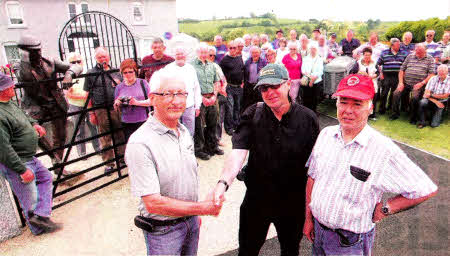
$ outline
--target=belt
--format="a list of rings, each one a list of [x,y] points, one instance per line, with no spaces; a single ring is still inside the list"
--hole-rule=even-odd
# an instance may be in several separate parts
[[[242,86],[240,85],[236,85],[228,83],[227,85],[228,85],[234,88],[239,88]]]
[[[210,98],[214,96],[214,93],[209,93],[205,94],[202,94],[203,97]]]
[[[192,217],[193,216],[186,216],[188,217],[183,217],[175,219],[169,220],[158,220],[150,218],[143,217],[146,219],[146,220],[155,226],[172,226],[177,224],[181,222],[187,221],[188,219]]]

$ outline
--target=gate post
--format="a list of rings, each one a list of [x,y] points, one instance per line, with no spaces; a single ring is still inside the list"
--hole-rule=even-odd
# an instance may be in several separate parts
[[[0,242],[4,241],[13,237],[20,235],[22,232],[20,223],[17,218],[17,212],[12,195],[9,190],[7,182],[4,177],[0,174],[0,206],[1,204],[0,211]]]

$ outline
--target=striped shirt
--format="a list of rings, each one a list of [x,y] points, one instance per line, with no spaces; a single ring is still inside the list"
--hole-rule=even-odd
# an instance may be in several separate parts
[[[407,45],[405,45],[402,41],[400,44],[400,50],[403,50],[408,52],[408,54],[409,54],[414,51],[415,47],[415,44],[414,43],[410,43]]]
[[[332,229],[343,229],[358,233],[364,233],[373,229],[375,225],[372,221],[373,212],[376,204],[381,201],[384,192],[399,194],[409,199],[421,198],[437,190],[437,187],[423,171],[409,159],[403,151],[388,138],[367,125],[351,142],[345,144],[342,138],[339,126],[333,126],[325,128],[321,131],[307,164],[309,168],[308,175],[315,180],[311,196],[310,208],[314,217],[322,224]],[[353,170],[357,169],[369,175],[366,181],[362,181]]]
[[[428,82],[425,89],[431,91],[431,93],[436,94],[446,94],[450,93],[450,79],[448,74],[444,80],[443,80],[437,75],[433,77],[428,81]],[[446,101],[447,99],[443,100],[440,101]]]
[[[405,72],[404,77],[404,83],[412,86],[418,83],[423,81],[428,75],[434,73],[434,59],[430,55],[426,55],[426,56],[420,59],[413,53],[407,56],[400,69],[400,70]]]
[[[382,66],[382,71],[385,72],[396,72],[398,73],[402,64],[405,60],[408,55],[408,51],[401,50],[395,54],[390,50],[392,49],[385,49],[381,54],[377,62],[377,66]]]
[[[424,43],[426,47],[427,54],[431,55],[434,58],[440,57],[442,53],[442,51],[439,44],[433,41],[429,43],[428,43],[425,41]]]

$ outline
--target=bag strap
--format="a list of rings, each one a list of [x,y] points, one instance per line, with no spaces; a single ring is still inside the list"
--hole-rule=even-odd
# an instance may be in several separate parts
[[[257,104],[254,116],[253,117],[253,123],[254,127],[257,127],[258,124],[260,119],[261,119],[262,115],[263,108],[265,103],[263,102],[257,102]]]
[[[142,78],[140,81],[141,88],[144,94],[144,99],[147,100],[148,98],[148,97],[144,84]],[[146,112],[147,116],[149,115],[149,111],[148,107],[145,107]]]

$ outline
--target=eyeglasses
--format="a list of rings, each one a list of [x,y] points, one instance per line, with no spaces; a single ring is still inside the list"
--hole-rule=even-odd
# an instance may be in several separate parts
[[[432,37],[434,35],[430,34],[427,34],[426,37]]]
[[[295,48],[291,48],[288,50],[298,50]]]
[[[229,47],[230,50],[235,49],[237,48],[235,47]]]
[[[125,75],[127,74],[131,74],[136,72],[134,71],[128,71],[121,73]]]
[[[69,63],[74,64],[81,64],[82,61],[80,60],[75,60],[77,61],[72,61]]]
[[[260,92],[266,92],[269,90],[267,89],[271,89],[275,90],[279,88],[280,88],[280,87],[283,83],[276,85],[268,85],[260,86],[259,89]]]
[[[210,54],[209,57],[215,57],[215,55],[214,54]]]
[[[175,93],[169,92],[165,92],[163,93],[152,93],[152,94],[164,97],[165,99],[169,99],[172,100],[176,97],[185,98],[187,98],[188,94],[187,92],[179,92]]]

